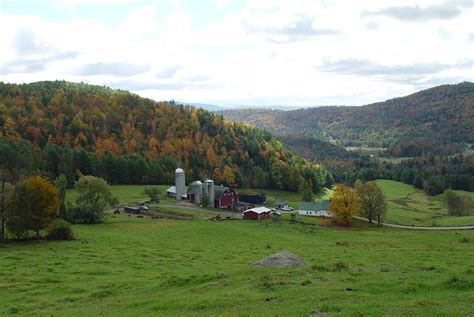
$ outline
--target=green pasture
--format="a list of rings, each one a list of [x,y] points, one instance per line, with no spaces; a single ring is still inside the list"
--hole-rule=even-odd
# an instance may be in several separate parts
[[[451,226],[474,225],[474,215],[461,217],[448,216],[447,208],[443,202],[443,195],[430,196],[422,191],[417,189],[410,185],[390,180],[377,180],[376,182],[383,190],[386,196],[388,203],[388,208],[385,221],[398,224],[420,226]],[[467,195],[474,199],[474,193],[462,191],[454,191],[462,195]]]
[[[349,228],[332,228],[316,221],[313,225],[290,224],[285,221],[205,221],[199,216],[192,220],[150,219],[114,215],[107,218],[105,223],[96,225],[73,225],[77,240],[61,242],[0,243],[0,316],[289,316],[467,316],[473,313],[474,277],[474,231],[460,232],[421,232],[369,227],[362,224]],[[305,261],[305,265],[293,268],[265,268],[252,265],[255,261],[282,250],[293,252]]]

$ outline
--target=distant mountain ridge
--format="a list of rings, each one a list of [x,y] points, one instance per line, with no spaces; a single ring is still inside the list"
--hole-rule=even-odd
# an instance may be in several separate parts
[[[284,136],[303,136],[312,137],[324,140],[334,140],[341,145],[391,146],[404,139],[431,138],[447,141],[474,143],[474,83],[464,82],[459,84],[438,86],[403,97],[396,98],[385,101],[363,106],[327,106],[294,110],[282,112],[277,110],[258,109],[227,110],[219,112],[226,120],[246,122],[257,127],[266,129],[277,135]]]

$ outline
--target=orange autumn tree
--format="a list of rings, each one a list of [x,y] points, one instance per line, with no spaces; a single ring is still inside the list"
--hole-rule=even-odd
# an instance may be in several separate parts
[[[353,215],[359,212],[359,208],[358,199],[357,193],[351,188],[343,184],[337,184],[334,191],[330,201],[329,208],[333,215],[336,223],[342,225],[347,225],[352,221]]]

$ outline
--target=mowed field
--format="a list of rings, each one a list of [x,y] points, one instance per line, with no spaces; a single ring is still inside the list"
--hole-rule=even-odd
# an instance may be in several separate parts
[[[459,217],[447,215],[447,208],[443,203],[443,195],[430,196],[410,185],[390,180],[377,180],[376,182],[383,190],[386,196],[388,203],[388,209],[385,220],[387,222],[406,225],[423,226],[451,226],[474,225],[474,215]],[[468,192],[455,190],[456,193],[469,196],[474,200],[474,192]]]
[[[194,220],[156,220],[123,216],[108,216],[104,225],[73,225],[77,239],[73,241],[0,245],[0,315],[37,316],[200,316],[218,315],[231,316],[334,316],[469,316],[474,310],[474,231],[458,232],[424,232],[368,227],[362,224],[344,230],[318,224],[306,225],[267,221],[204,221],[198,211]],[[252,266],[255,261],[282,250],[293,252],[305,261],[305,265],[294,268],[269,268]]]

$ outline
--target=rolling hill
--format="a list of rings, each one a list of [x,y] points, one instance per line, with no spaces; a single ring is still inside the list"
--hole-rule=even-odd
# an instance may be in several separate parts
[[[232,186],[253,187],[269,187],[297,191],[301,183],[311,180],[315,191],[321,189],[326,173],[324,168],[292,155],[288,149],[268,132],[250,127],[244,124],[224,122],[222,117],[202,109],[180,105],[170,102],[156,102],[125,91],[98,86],[60,81],[44,81],[21,85],[0,83],[0,158],[0,168],[19,169],[31,173],[39,171],[53,178],[64,172],[70,184],[81,175],[97,175],[114,184],[168,184],[174,181],[174,169],[179,166],[185,169],[188,181],[212,177],[216,182]]]
[[[444,85],[421,91],[408,96],[391,99],[386,101],[358,107],[352,106],[330,106],[284,111],[261,109],[228,110],[220,112],[226,120],[246,122],[257,127],[264,128],[277,135],[284,136],[292,136],[299,135],[332,141],[344,146],[353,145],[362,145],[387,147],[394,145],[401,140],[409,139],[430,138],[450,142],[474,142],[474,130],[472,126],[474,119],[474,83],[464,82],[456,85]]]

